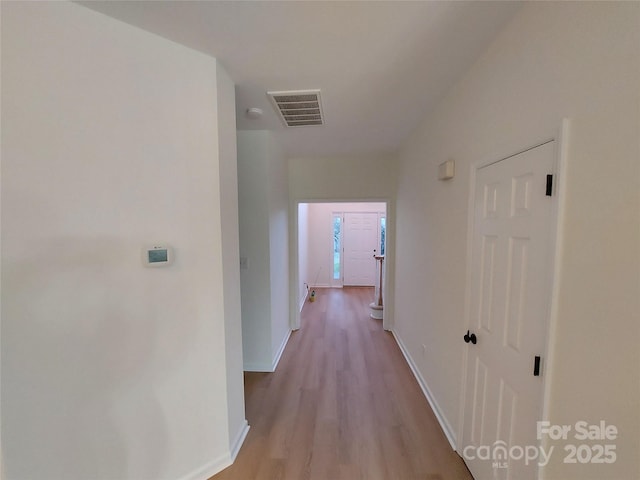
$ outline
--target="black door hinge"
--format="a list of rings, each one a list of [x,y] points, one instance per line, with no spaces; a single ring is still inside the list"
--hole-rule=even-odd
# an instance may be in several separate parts
[[[546,177],[546,196],[552,196],[553,180],[553,176],[552,174],[548,174]]]
[[[540,363],[541,357],[539,356],[535,356],[534,359],[534,368],[533,375],[535,376],[539,376],[540,374]]]

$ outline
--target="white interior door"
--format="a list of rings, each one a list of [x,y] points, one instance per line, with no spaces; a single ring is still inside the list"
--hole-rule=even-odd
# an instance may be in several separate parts
[[[344,233],[343,239],[344,257],[344,285],[355,286],[371,286],[375,285],[376,264],[373,256],[379,248],[377,245],[378,237],[377,221],[378,213],[345,213],[343,229]]]
[[[550,303],[552,208],[553,196],[547,196],[547,175],[552,173],[555,162],[555,141],[477,170],[471,267],[471,285],[469,333],[464,339],[468,344],[462,454],[476,480],[503,479],[532,480],[537,477],[538,458],[526,464],[525,459],[487,457],[477,447],[490,446],[492,451],[503,442],[507,450],[515,446],[537,446],[536,423],[540,419],[543,394],[542,373],[534,377],[535,356],[544,357]],[[471,334],[475,335],[477,343],[473,344]]]

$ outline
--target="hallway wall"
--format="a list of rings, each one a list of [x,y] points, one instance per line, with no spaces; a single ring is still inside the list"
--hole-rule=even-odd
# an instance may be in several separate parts
[[[594,424],[603,419],[620,430],[615,464],[563,464],[563,455],[556,455],[545,472],[546,479],[640,478],[640,412],[640,379],[638,375],[640,326],[640,258],[638,222],[640,215],[640,145],[637,140],[640,129],[640,4],[635,3],[527,3],[479,60],[416,130],[401,152],[397,192],[397,252],[395,331],[406,347],[437,402],[441,414],[456,442],[460,425],[465,317],[465,296],[469,176],[473,164],[499,159],[557,135],[563,117],[570,117],[568,162],[564,180],[566,204],[560,248],[557,323],[546,372],[550,379],[547,419],[555,424],[572,424],[581,419]],[[437,165],[450,158],[456,161],[456,178],[447,182],[437,181]]]
[[[230,463],[233,446],[245,426],[242,375],[237,357],[240,353],[237,249],[233,248],[237,197],[232,185],[220,185],[235,174],[234,85],[215,59],[70,2],[2,2],[2,186],[2,474],[7,480],[45,478],[55,480],[116,479],[204,479]],[[174,247],[175,263],[162,268],[146,268],[141,261],[143,247],[162,244]]]
[[[247,260],[240,272],[241,286],[244,369],[248,371],[273,371],[291,330],[289,324],[289,256],[287,164],[283,153],[269,130],[238,131],[238,175],[240,242],[240,257]]]
[[[308,222],[309,208],[309,204],[302,203],[298,205],[298,257],[298,274],[297,278],[299,278],[297,294],[298,303],[297,307],[301,312],[310,291],[307,287],[309,284],[308,280],[309,276],[309,226]]]

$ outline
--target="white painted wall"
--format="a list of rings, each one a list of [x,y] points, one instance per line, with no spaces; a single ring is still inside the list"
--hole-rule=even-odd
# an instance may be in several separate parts
[[[395,180],[396,174],[393,155],[376,157],[343,157],[321,158],[294,158],[289,160],[289,182],[290,196],[292,200],[369,201],[374,201],[393,197],[395,190]]]
[[[240,269],[241,283],[243,349],[243,362],[245,370],[256,369],[255,365],[269,363],[271,355],[270,306],[270,284],[269,215],[267,185],[267,167],[265,158],[264,147],[267,142],[267,131],[239,131],[237,136],[239,208],[239,226],[240,256],[247,259],[247,269]]]
[[[249,430],[244,411],[244,380],[243,369],[240,278],[239,263],[239,228],[238,195],[237,150],[235,107],[235,84],[219,62],[216,69],[217,92],[218,148],[220,167],[220,202],[221,232],[225,334],[226,351],[227,375],[227,401],[231,456],[233,460]]]
[[[556,339],[545,371],[551,380],[548,421],[570,425],[579,420],[614,423],[620,431],[616,464],[564,465],[562,444],[545,474],[546,479],[640,478],[640,408],[640,349],[636,346],[640,333],[640,248],[639,210],[640,146],[637,139],[640,131],[640,3],[527,3],[526,4],[475,65],[416,130],[401,153],[397,192],[397,256],[395,332],[405,345],[434,396],[455,437],[460,425],[459,408],[462,390],[465,277],[469,176],[472,163],[500,158],[555,135],[563,117],[571,117],[565,196],[566,206],[561,246]],[[447,183],[437,181],[437,165],[450,157],[456,160],[456,177]]]
[[[269,211],[270,284],[271,294],[271,353],[272,369],[274,369],[289,337],[291,331],[289,319],[289,258],[288,185],[288,173],[287,160],[279,144],[270,132],[269,137],[269,157],[267,158],[269,185],[268,197]]]
[[[288,200],[286,160],[270,131],[239,131],[238,136],[238,162],[240,241],[240,256],[248,259],[248,268],[241,270],[242,323],[243,335],[244,369],[251,371],[273,371],[290,331],[289,323]]]
[[[307,288],[309,284],[308,278],[308,245],[309,241],[308,232],[309,228],[308,221],[308,215],[309,205],[301,202],[298,206],[298,279],[299,279],[297,296],[298,302],[297,308],[300,312],[303,307],[309,291]]]
[[[310,288],[321,287],[330,287],[332,283],[333,263],[333,240],[332,210],[330,204],[308,203],[309,210],[308,223],[308,246],[307,251],[308,277],[299,280],[308,284]]]
[[[230,463],[230,443],[244,421],[239,363],[224,345],[238,352],[237,331],[229,331],[239,314],[234,294],[238,275],[231,266],[233,233],[222,229],[235,229],[233,187],[219,184],[233,177],[232,131],[217,115],[228,115],[233,87],[211,58],[72,3],[2,3],[2,454],[6,479],[204,479]],[[142,245],[165,243],[175,248],[175,263],[167,268],[145,269],[140,262]]]
[[[371,157],[295,158],[289,159],[289,170],[290,220],[292,224],[290,231],[290,258],[298,260],[298,207],[300,203],[329,201],[334,202],[366,201],[371,202],[387,202],[387,247],[386,255],[387,285],[385,297],[385,312],[384,327],[390,329],[393,321],[394,303],[394,225],[396,174],[395,156],[390,154],[385,156]],[[300,271],[293,263],[290,268],[291,285],[290,290],[290,305],[291,325],[298,329],[300,324],[300,290],[306,280],[300,277]],[[307,272],[309,282],[313,282],[317,272],[309,266]]]

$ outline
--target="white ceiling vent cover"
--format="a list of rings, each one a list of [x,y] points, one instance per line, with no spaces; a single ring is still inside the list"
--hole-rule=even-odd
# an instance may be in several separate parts
[[[320,94],[320,90],[301,90],[297,91],[272,91],[267,93],[285,124],[289,127],[310,126],[323,125],[324,123]]]

